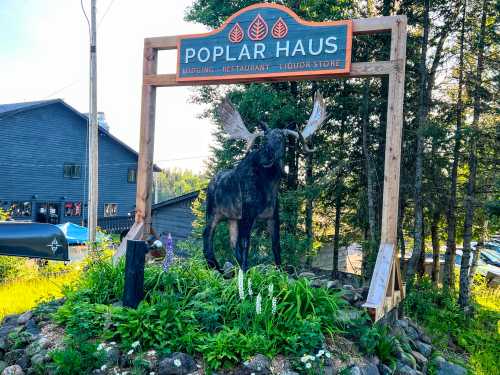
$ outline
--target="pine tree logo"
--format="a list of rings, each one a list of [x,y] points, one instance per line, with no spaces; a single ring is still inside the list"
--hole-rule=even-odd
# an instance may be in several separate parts
[[[272,34],[273,38],[277,39],[281,39],[285,37],[287,35],[288,31],[288,27],[284,20],[280,17],[275,23],[272,28]]]
[[[257,14],[257,15],[254,20],[250,24],[247,32],[250,39],[254,41],[259,41],[264,39],[267,35],[269,30],[268,29],[268,25],[260,14]]]
[[[239,23],[236,23],[230,31],[229,34],[229,40],[233,43],[239,43],[243,40],[244,36],[244,32],[242,28]]]

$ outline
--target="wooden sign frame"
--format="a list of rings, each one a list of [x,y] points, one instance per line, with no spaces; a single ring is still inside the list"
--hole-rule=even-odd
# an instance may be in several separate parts
[[[400,175],[401,141],[403,117],[404,82],[406,57],[407,18],[403,15],[352,20],[352,31],[354,35],[390,32],[390,61],[352,62],[350,72],[339,76],[347,78],[389,77],[387,120],[381,234],[381,242],[367,299],[365,306],[374,321],[378,320],[388,311],[395,307],[405,296],[397,256],[397,229]],[[126,239],[135,239],[151,233],[151,211],[156,95],[156,88],[164,87],[191,86],[191,82],[179,82],[176,78],[176,74],[157,74],[158,51],[177,49],[179,36],[151,37],[144,39],[142,100],[141,107],[140,146],[138,168],[135,224],[117,253],[117,257],[124,254]],[[241,79],[239,83],[254,82],[288,81],[300,79],[313,79],[310,77],[267,77],[259,79]],[[330,79],[339,75],[317,76],[314,79]],[[217,80],[202,83],[209,85],[225,84]]]

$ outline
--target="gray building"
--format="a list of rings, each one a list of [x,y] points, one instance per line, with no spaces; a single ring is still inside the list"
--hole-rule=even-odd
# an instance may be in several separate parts
[[[163,239],[169,232],[175,242],[185,240],[191,235],[193,228],[193,222],[195,218],[191,208],[193,202],[198,196],[201,191],[195,191],[152,205],[152,225],[157,235]]]

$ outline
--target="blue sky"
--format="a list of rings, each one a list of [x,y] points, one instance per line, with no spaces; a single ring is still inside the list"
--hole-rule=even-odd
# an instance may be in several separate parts
[[[80,0],[0,0],[0,103],[6,103],[57,98],[61,98],[80,111],[88,112],[88,27],[80,6]],[[146,37],[203,32],[207,29],[201,25],[185,23],[183,18],[186,9],[193,0],[97,0],[98,15],[97,20],[102,20],[98,28],[98,110],[105,112],[112,133],[134,148],[138,149],[143,40]],[[191,88],[159,88],[157,96],[155,159],[160,166],[187,168],[200,171],[209,152],[212,126],[209,122],[196,118],[204,109],[188,102],[191,92]],[[159,62],[159,72],[175,72],[175,52],[161,54]],[[90,13],[90,0],[83,0],[84,8]]]

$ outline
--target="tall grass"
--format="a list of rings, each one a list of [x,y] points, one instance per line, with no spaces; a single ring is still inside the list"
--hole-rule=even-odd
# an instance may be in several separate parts
[[[70,266],[56,272],[47,272],[47,270],[38,270],[28,261],[25,267],[25,272],[13,279],[11,279],[0,284],[0,322],[6,315],[21,313],[35,307],[38,303],[62,297],[64,287],[75,281],[78,277],[80,272],[78,267]]]

